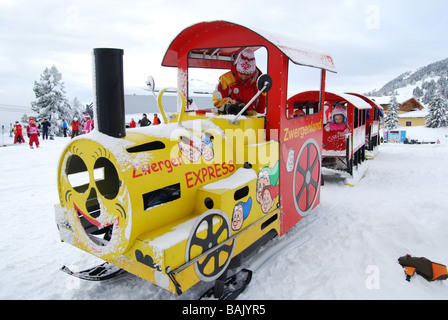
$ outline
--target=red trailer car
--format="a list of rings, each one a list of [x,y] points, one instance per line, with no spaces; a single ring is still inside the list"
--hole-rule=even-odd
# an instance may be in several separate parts
[[[355,167],[365,160],[365,140],[367,119],[367,115],[372,107],[362,99],[353,95],[325,92],[323,118],[322,167],[345,171],[352,175]],[[293,97],[288,100],[288,107],[295,116],[300,118],[318,111],[318,103],[320,100],[320,95],[319,91],[307,91],[299,94]],[[336,123],[338,117],[341,119],[340,123]]]
[[[380,143],[379,126],[380,128],[380,118],[383,113],[383,107],[371,99],[361,94],[355,93],[346,93],[348,94],[356,96],[362,99],[368,103],[372,108],[367,114],[366,125],[366,155],[367,157],[371,156],[375,154]]]

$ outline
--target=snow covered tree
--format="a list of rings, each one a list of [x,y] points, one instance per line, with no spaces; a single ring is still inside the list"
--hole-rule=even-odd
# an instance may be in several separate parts
[[[395,92],[391,97],[390,104],[388,108],[388,111],[385,120],[385,128],[389,130],[397,129],[399,124],[398,117],[398,112],[399,104],[396,97]]]
[[[20,120],[22,123],[27,124],[28,124],[29,118],[29,117],[27,114],[23,114]]]
[[[84,109],[83,105],[80,103],[77,97],[75,97],[72,103],[72,109],[71,116],[67,119],[66,117],[67,122],[69,123],[76,117],[80,121],[83,119]]]
[[[62,136],[63,132],[61,126],[63,118],[70,118],[72,112],[71,107],[65,95],[66,94],[64,84],[62,81],[62,75],[54,65],[50,68],[45,68],[45,69],[40,77],[40,82],[35,81],[33,89],[37,100],[31,103],[31,109],[38,114],[37,117],[37,121],[41,122],[46,118],[51,124],[50,130],[57,136]]]
[[[438,90],[438,86],[436,82],[435,82],[433,78],[430,82],[424,82],[422,86],[425,91],[424,95],[421,100],[423,103],[424,104],[429,104],[431,100],[437,92]]]
[[[445,127],[448,126],[448,102],[441,92],[437,92],[439,93],[434,93],[429,102],[429,107],[428,114],[426,118],[426,127],[435,128]]]
[[[439,90],[439,93],[443,98],[448,99],[448,79],[445,77],[440,77],[438,81],[437,82]]]
[[[424,96],[424,92],[418,85],[413,91],[413,96],[417,99],[419,99],[423,97]]]

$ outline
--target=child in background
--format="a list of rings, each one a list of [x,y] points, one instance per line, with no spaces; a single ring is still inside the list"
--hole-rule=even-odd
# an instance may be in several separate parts
[[[20,121],[16,121],[14,127],[13,131],[15,132],[14,140],[14,144],[19,143],[24,143],[25,141],[22,134],[22,125],[18,122]]]
[[[83,134],[87,134],[87,133],[91,132],[92,128],[92,122],[89,114],[87,113],[85,114],[84,115],[84,119],[83,130]]]
[[[29,144],[31,149],[33,149],[33,141],[36,145],[36,148],[39,148],[39,140],[38,138],[39,130],[34,120],[34,118],[30,118],[29,121],[29,125],[27,128],[27,132],[30,136],[29,135],[30,139]]]
[[[80,122],[79,122],[77,117],[75,117],[72,122],[71,124],[72,128],[71,138],[73,139],[74,137],[79,135],[79,127],[81,127],[82,126]]]

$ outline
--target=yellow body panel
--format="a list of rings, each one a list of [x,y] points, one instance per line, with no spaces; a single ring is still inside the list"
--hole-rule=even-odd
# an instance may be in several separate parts
[[[271,199],[268,206],[262,206],[259,172],[268,167],[275,168],[279,158],[278,142],[266,142],[264,136],[264,118],[241,118],[238,124],[229,123],[230,116],[196,116],[187,112],[178,124],[175,118],[170,124],[128,130],[125,138],[112,138],[95,131],[71,141],[62,154],[58,174],[59,204],[55,206],[56,218],[62,240],[118,266],[165,289],[179,294],[200,281],[213,281],[222,273],[231,260],[271,230],[279,234],[280,220],[277,195]],[[243,167],[245,162],[252,165]]]

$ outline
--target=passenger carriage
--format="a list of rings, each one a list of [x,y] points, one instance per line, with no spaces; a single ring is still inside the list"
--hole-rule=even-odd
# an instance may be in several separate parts
[[[380,119],[382,115],[384,110],[382,106],[371,99],[361,94],[355,93],[347,93],[356,96],[362,99],[368,103],[371,107],[370,111],[367,113],[366,124],[366,156],[371,157],[377,153],[377,148],[380,144],[380,136],[379,132],[380,128]]]
[[[337,94],[329,92],[325,92],[323,118],[322,167],[346,172],[352,176],[358,165],[362,163],[365,159],[365,137],[367,118],[367,113],[371,110],[371,106],[366,102],[360,98],[353,95],[345,94]],[[318,111],[318,107],[320,99],[320,91],[308,91],[300,93],[288,100],[288,108],[294,108],[294,112],[298,113],[296,116],[300,118],[306,114]],[[332,129],[329,125],[334,123],[334,116],[335,110],[342,110],[344,114],[343,126],[334,126]]]

